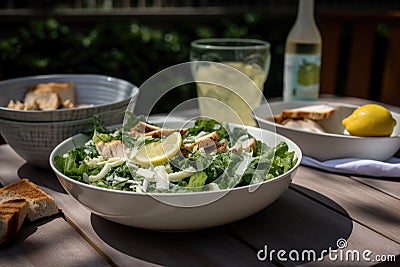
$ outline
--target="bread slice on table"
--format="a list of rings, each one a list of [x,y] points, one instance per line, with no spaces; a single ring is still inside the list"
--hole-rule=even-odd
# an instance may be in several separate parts
[[[0,205],[0,244],[7,243],[11,241],[15,238],[23,223],[27,214],[29,209],[29,205],[27,200],[23,199],[13,199],[2,202]]]
[[[0,189],[0,245],[7,243],[13,240],[17,234],[26,218],[31,221],[32,221],[58,213],[58,208],[53,198],[27,179],[23,179],[19,181],[6,186]]]
[[[5,202],[9,200],[24,198],[28,203],[28,212],[26,216],[28,220],[33,221],[45,217],[53,215],[59,213],[58,208],[53,198],[49,195],[43,191],[36,185],[27,179],[23,179],[19,181],[6,186],[0,189],[0,204]]]

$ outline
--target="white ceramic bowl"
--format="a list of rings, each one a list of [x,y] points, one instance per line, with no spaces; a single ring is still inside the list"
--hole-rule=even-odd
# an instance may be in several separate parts
[[[397,122],[395,129],[390,137],[358,137],[343,134],[345,130],[341,123],[343,119],[351,114],[358,106],[345,104],[334,102],[313,102],[300,101],[296,102],[273,102],[269,103],[270,109],[274,115],[278,115],[282,110],[320,104],[325,104],[336,107],[334,115],[327,119],[321,120],[321,124],[328,133],[315,133],[303,130],[295,129],[277,124],[266,118],[269,116],[269,110],[264,104],[253,111],[255,119],[258,121],[259,127],[269,130],[276,130],[276,132],[285,136],[296,142],[300,147],[304,155],[323,161],[331,159],[344,158],[358,158],[378,160],[383,161],[394,155],[400,149],[400,114],[392,112],[393,116]]]
[[[0,133],[13,150],[28,162],[33,165],[44,168],[49,168],[49,157],[51,152],[59,143],[67,138],[87,130],[90,130],[92,126],[92,118],[76,120],[55,122],[25,122],[2,119],[0,117]],[[105,125],[114,125],[122,122],[125,114],[126,108],[125,106],[116,109],[99,113],[99,115]]]
[[[139,90],[136,86],[124,80],[102,75],[80,74],[55,74],[51,75],[31,76],[0,81],[0,118],[10,120],[30,122],[40,122],[60,121],[77,120],[91,117],[96,113],[127,107],[131,98],[137,97]],[[22,101],[25,93],[28,87],[41,83],[46,83],[49,82],[72,82],[75,84],[77,100],[77,104],[93,104],[93,106],[81,108],[65,109],[43,111],[29,110],[18,110],[10,109],[6,107],[10,100],[18,100]]]
[[[86,207],[99,216],[115,222],[131,226],[148,229],[169,231],[174,230],[189,230],[205,228],[229,223],[246,217],[266,207],[276,200],[288,187],[300,163],[302,155],[298,146],[289,139],[271,132],[256,128],[249,128],[249,133],[271,146],[282,140],[287,142],[290,150],[294,151],[298,160],[296,165],[288,172],[276,178],[257,185],[241,187],[228,190],[188,193],[155,193],[149,194],[114,190],[101,188],[79,182],[64,175],[57,168],[54,160],[54,156],[60,156],[77,146],[84,144],[89,138],[81,134],[68,139],[63,142],[54,149],[50,157],[50,164],[60,182],[68,193]]]

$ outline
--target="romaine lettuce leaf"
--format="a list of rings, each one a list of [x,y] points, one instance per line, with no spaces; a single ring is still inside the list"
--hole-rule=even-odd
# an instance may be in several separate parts
[[[189,181],[187,187],[191,187],[189,188],[195,187],[199,187],[204,186],[207,179],[207,176],[205,172],[197,172],[190,176]]]

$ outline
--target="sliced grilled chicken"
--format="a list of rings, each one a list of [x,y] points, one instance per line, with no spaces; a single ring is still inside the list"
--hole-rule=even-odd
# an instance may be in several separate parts
[[[243,150],[242,144],[240,143],[235,144],[232,148],[231,146],[230,150],[233,154],[234,153],[241,154]]]
[[[241,144],[243,149],[244,150],[248,152],[252,151],[251,150],[255,151],[257,147],[255,138],[251,138],[246,140]]]
[[[157,126],[152,125],[141,121],[139,121],[134,127],[130,129],[130,131],[131,135],[136,136],[140,134],[143,134],[157,130],[160,130],[161,128]]]
[[[145,133],[145,136],[150,136],[154,138],[159,138],[167,136],[174,132],[180,132],[181,135],[184,135],[187,131],[187,129],[158,129],[153,131]]]
[[[99,141],[101,142],[96,143],[96,148],[99,154],[105,158],[118,157],[123,158],[124,156],[124,147],[123,143],[119,140],[113,140],[113,141],[105,143],[104,141]]]
[[[213,139],[209,138],[205,138],[200,141],[199,141],[198,145],[199,149],[203,149],[206,154],[208,154],[213,153],[217,151],[217,147],[215,141]]]
[[[186,144],[185,143],[184,148],[192,150],[195,146],[196,145],[200,145],[198,144],[204,140],[209,139],[211,139],[214,143],[218,140],[219,136],[218,133],[214,131],[214,132],[208,134],[201,137],[197,139],[196,139],[194,143]]]
[[[217,143],[217,150],[218,152],[222,151],[226,151],[227,147],[227,142],[226,140],[222,140],[222,141]]]

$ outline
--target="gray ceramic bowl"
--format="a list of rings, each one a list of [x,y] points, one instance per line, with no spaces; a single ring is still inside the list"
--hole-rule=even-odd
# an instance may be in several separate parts
[[[6,80],[0,81],[0,118],[10,120],[30,122],[50,122],[76,120],[80,119],[89,118],[98,113],[123,107],[127,107],[132,97],[137,97],[139,90],[136,86],[124,80],[107,76],[99,75],[77,74],[56,74],[52,75],[33,76]],[[75,85],[78,104],[93,104],[92,107],[54,110],[52,111],[30,111],[10,109],[6,107],[10,100],[23,100],[24,94],[28,87],[41,83],[46,83],[49,82],[73,82]]]
[[[49,168],[49,157],[51,152],[59,143],[67,138],[86,130],[90,130],[92,126],[92,118],[87,118],[78,120],[55,122],[23,122],[1,119],[0,120],[0,132],[7,143],[11,146],[13,150],[28,162],[36,166],[44,168]],[[98,114],[105,125],[114,125],[122,123],[125,114],[126,108],[125,106],[116,109],[103,112]]]

